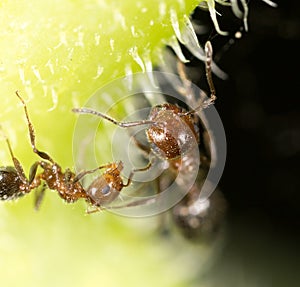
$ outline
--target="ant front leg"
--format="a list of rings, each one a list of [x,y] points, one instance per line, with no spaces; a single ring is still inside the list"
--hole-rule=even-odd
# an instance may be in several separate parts
[[[22,182],[26,187],[29,187],[29,183],[26,177],[22,166],[18,159],[14,156],[9,140],[6,137],[6,143],[7,143],[10,154],[15,168],[18,175],[18,176]]]

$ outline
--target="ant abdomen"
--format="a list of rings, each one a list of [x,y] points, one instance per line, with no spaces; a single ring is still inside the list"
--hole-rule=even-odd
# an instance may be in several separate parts
[[[209,198],[201,200],[199,198],[199,183],[196,182],[185,198],[173,208],[172,215],[177,228],[181,232],[183,236],[193,241],[202,240],[211,240],[217,237],[223,225],[227,208],[227,203],[222,193],[217,189]]]
[[[24,195],[24,194],[20,188],[21,184],[22,186],[22,181],[15,168],[10,166],[6,166],[8,167],[0,167],[0,200],[12,200],[20,197]]]
[[[186,115],[183,113],[187,112],[182,108],[176,105],[167,103],[153,107],[148,120],[159,123],[163,123],[163,125],[150,125],[146,132],[152,151],[162,158],[167,159],[175,159],[189,152],[198,142],[198,134],[194,125],[193,115]]]

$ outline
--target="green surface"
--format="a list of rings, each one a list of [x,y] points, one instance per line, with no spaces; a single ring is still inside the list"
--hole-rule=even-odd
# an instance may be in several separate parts
[[[140,72],[142,68],[137,62],[138,56],[146,64],[157,60],[165,43],[174,33],[170,20],[170,9],[176,9],[179,20],[185,14],[189,14],[199,1],[186,1],[185,5],[179,5],[182,1],[156,1],[2,1],[0,8],[1,29],[0,34],[1,57],[0,62],[0,83],[2,106],[0,120],[5,131],[13,143],[15,152],[23,156],[22,160],[27,167],[32,161],[31,154],[23,143],[19,144],[21,137],[25,139],[26,128],[24,124],[22,111],[14,92],[18,89],[28,103],[31,118],[35,124],[40,147],[46,149],[63,163],[72,164],[72,155],[64,146],[71,147],[73,129],[76,118],[70,111],[71,107],[83,105],[91,94],[107,83],[117,78],[125,75],[125,71]],[[2,151],[0,156],[1,162],[8,161],[7,153]]]
[[[66,0],[54,1],[20,1],[0,1],[0,44],[1,48],[0,65],[1,112],[0,120],[3,131],[9,137],[16,155],[23,165],[27,175],[30,166],[36,159],[30,148],[23,110],[14,92],[18,89],[28,104],[29,113],[36,130],[37,144],[40,149],[48,152],[64,167],[72,167],[72,137],[76,116],[70,112],[72,107],[83,105],[91,94],[108,82],[118,77],[124,76],[126,71],[140,72],[143,68],[137,63],[139,57],[147,64],[158,60],[165,42],[174,34],[170,19],[170,10],[174,8],[180,21],[185,13],[189,15],[199,2],[191,0],[187,1],[162,0],[144,1],[70,1]],[[196,261],[191,260],[190,255],[197,253],[191,245],[189,252],[181,242],[169,242],[154,236],[157,222],[156,218],[136,220],[119,217],[105,212],[88,216],[84,215],[85,203],[79,202],[73,205],[67,205],[54,193],[48,192],[39,212],[33,211],[33,194],[14,202],[0,202],[0,286],[189,286],[189,280],[205,260],[207,251],[194,257]],[[11,161],[5,141],[1,137],[0,160],[1,165],[11,165]]]

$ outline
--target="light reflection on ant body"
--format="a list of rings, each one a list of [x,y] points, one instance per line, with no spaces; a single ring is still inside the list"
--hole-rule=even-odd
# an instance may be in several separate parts
[[[31,166],[28,179],[26,177],[22,165],[14,155],[9,141],[6,137],[6,140],[14,166],[0,167],[0,200],[12,200],[20,197],[36,189],[35,209],[38,209],[43,197],[46,188],[57,191],[60,197],[68,203],[72,203],[81,198],[85,199],[94,209],[86,211],[90,213],[98,211],[117,198],[121,190],[125,187],[129,186],[132,180],[134,173],[143,169],[132,170],[125,184],[120,174],[124,167],[121,161],[100,166],[92,170],[84,171],[76,174],[69,169],[63,171],[60,165],[56,162],[46,153],[37,149],[35,142],[35,134],[33,126],[29,118],[26,104],[17,91],[16,96],[19,98],[23,106],[26,117],[31,145],[34,153],[38,155],[42,160],[36,162]],[[105,169],[104,173],[93,180],[86,190],[79,181],[86,175],[93,173],[101,169]],[[38,167],[42,168],[42,172],[37,174]]]

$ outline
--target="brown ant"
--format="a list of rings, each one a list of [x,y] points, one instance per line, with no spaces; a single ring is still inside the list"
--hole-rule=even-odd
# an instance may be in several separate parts
[[[226,210],[226,202],[221,192],[217,190],[208,198],[204,199],[199,197],[211,164],[212,154],[211,139],[205,125],[205,117],[200,119],[196,112],[200,111],[213,104],[216,98],[215,88],[213,83],[211,70],[213,53],[211,43],[207,42],[205,46],[206,58],[205,69],[206,67],[206,76],[210,90],[210,98],[206,99],[204,94],[200,94],[200,99],[198,103],[191,89],[191,83],[187,78],[183,64],[179,61],[177,66],[181,82],[181,87],[177,87],[178,92],[185,96],[189,105],[196,108],[188,111],[177,105],[169,103],[154,106],[150,112],[149,118],[146,120],[130,122],[120,122],[100,112],[87,108],[75,108],[72,112],[83,114],[92,114],[105,119],[122,128],[128,128],[140,125],[149,125],[146,130],[149,147],[145,146],[133,137],[137,145],[148,154],[152,152],[169,163],[169,173],[160,175],[157,182],[159,191],[169,185],[173,178],[179,170],[185,172],[184,177],[191,169],[199,167],[199,162],[194,158],[190,152],[196,143],[197,147],[201,150],[200,155],[200,161],[201,165],[196,179],[188,192],[182,200],[172,208],[172,217],[176,225],[186,238],[196,240],[200,237],[209,237],[214,235],[219,229]],[[152,199],[147,201],[147,199],[133,202],[119,208],[150,203]],[[196,141],[191,140],[193,136]]]
[[[81,114],[91,114],[105,119],[122,128],[128,128],[143,125],[149,125],[146,130],[147,137],[150,148],[138,142],[138,140],[134,138],[135,141],[141,149],[148,153],[152,152],[162,159],[170,161],[172,160],[176,160],[189,152],[194,147],[195,143],[194,138],[198,144],[199,140],[199,132],[197,126],[197,121],[195,113],[213,104],[216,98],[214,85],[212,79],[211,71],[212,59],[212,44],[208,41],[205,46],[206,56],[206,74],[210,90],[210,98],[206,100],[202,100],[193,110],[187,111],[183,108],[177,105],[168,103],[157,105],[152,108],[148,119],[130,122],[120,122],[100,112],[87,108],[76,108],[72,109],[73,112]],[[185,85],[186,77],[181,74],[180,75]]]
[[[122,128],[129,128],[142,125],[149,125],[146,129],[146,133],[149,145],[147,146],[140,142],[133,136],[133,138],[138,147],[148,154],[153,153],[159,158],[168,161],[172,176],[180,171],[187,174],[191,170],[198,170],[199,164],[199,159],[193,159],[192,150],[198,150],[198,144],[205,145],[209,138],[208,134],[204,129],[200,130],[201,121],[196,112],[204,109],[213,104],[216,98],[215,88],[212,79],[212,61],[213,53],[211,43],[208,41],[205,46],[206,58],[206,76],[210,90],[210,98],[205,99],[206,95],[200,93],[200,102],[196,101],[190,88],[190,83],[187,78],[182,64],[178,64],[179,75],[182,81],[183,89],[178,91],[187,98],[188,104],[196,108],[189,111],[175,104],[167,103],[157,105],[151,108],[148,119],[129,122],[120,122],[105,114],[89,108],[75,108],[71,111],[81,114],[90,114],[95,115],[109,121]],[[210,164],[210,154],[200,152],[200,161],[202,166],[208,169]],[[151,162],[149,161],[148,167],[150,168]],[[207,151],[210,148],[206,147]]]
[[[123,188],[129,186],[132,180],[134,173],[143,169],[132,170],[128,178],[127,183],[124,183],[120,174],[123,169],[123,164],[121,161],[117,163],[112,163],[100,166],[95,169],[81,172],[77,175],[69,169],[63,171],[60,165],[57,163],[46,153],[37,149],[35,142],[35,134],[33,126],[29,118],[26,104],[17,91],[16,94],[20,100],[23,106],[27,121],[30,140],[33,152],[43,159],[36,162],[31,166],[28,180],[26,177],[23,168],[18,159],[14,155],[9,140],[6,140],[14,166],[0,167],[0,200],[12,200],[22,196],[34,190],[41,189],[36,193],[35,208],[38,209],[44,194],[46,188],[57,191],[60,197],[68,203],[72,203],[81,198],[83,198],[96,209],[91,211],[86,211],[89,213],[96,211],[115,200]],[[105,169],[105,172],[94,180],[87,189],[84,189],[79,180],[89,174],[101,169]],[[38,167],[42,167],[42,172],[37,174]]]

